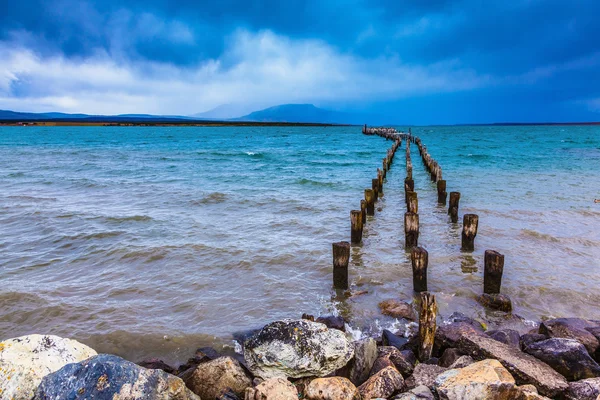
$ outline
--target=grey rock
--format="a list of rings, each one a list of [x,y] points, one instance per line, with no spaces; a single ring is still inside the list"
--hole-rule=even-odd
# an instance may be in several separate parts
[[[410,350],[403,350],[401,351],[396,348],[392,346],[383,346],[378,348],[379,358],[384,357],[388,358],[392,363],[395,368],[406,378],[412,374],[417,361],[415,354]]]
[[[408,389],[412,389],[418,386],[424,385],[429,388],[433,388],[436,377],[444,372],[448,369],[446,368],[435,365],[425,364],[417,364],[412,375],[406,380],[406,385]]]
[[[509,329],[504,329],[498,330],[487,331],[486,334],[493,339],[503,343],[514,347],[520,350],[520,337],[519,333],[515,330]]]
[[[162,400],[200,400],[200,398],[186,388],[184,383],[181,379],[157,369],[146,369],[114,355],[101,354],[78,363],[71,363],[44,378],[35,393],[34,400],[67,399],[116,399],[139,400],[151,399]]]
[[[383,346],[393,346],[399,349],[402,349],[402,346],[408,342],[408,338],[400,337],[388,330],[383,330],[382,335],[382,342]]]
[[[600,366],[592,359],[584,346],[576,340],[561,338],[553,338],[533,343],[524,349],[526,352],[543,361],[549,365],[555,370],[564,376],[570,381],[598,377],[600,376]]]
[[[523,334],[520,338],[520,347],[522,350],[524,349],[529,345],[536,342],[548,339],[548,336],[537,333],[525,333],[527,334]]]
[[[474,363],[474,362],[473,358],[467,355],[465,355],[460,357],[447,368],[452,369],[463,368],[470,365]]]
[[[323,324],[302,320],[283,320],[271,323],[245,342],[244,351],[244,356],[251,373],[264,379],[275,377],[285,377],[298,378],[312,376],[323,377],[345,366],[354,355],[354,349],[343,332],[335,329],[329,329]]]
[[[381,310],[382,314],[395,318],[406,319],[410,321],[416,321],[416,314],[414,309],[412,305],[403,301],[395,299],[389,299],[379,303],[379,307]]]
[[[328,316],[321,316],[316,319],[316,322],[324,324],[330,329],[336,329],[341,331],[344,332],[346,331],[344,319],[340,316],[336,316],[330,315]]]
[[[497,359],[514,377],[518,384],[532,384],[538,388],[541,394],[552,397],[566,390],[568,386],[565,378],[549,366],[536,358],[522,352],[515,348],[502,343],[483,335],[465,335],[458,341],[458,348],[466,354],[472,356],[475,360],[492,359]]]
[[[395,396],[392,400],[434,400],[435,398],[432,392],[427,386],[421,385],[414,388],[407,392]]]
[[[585,328],[592,328],[597,326],[597,324],[590,321],[578,318],[559,318],[542,322],[539,328],[539,333],[544,334],[550,337],[573,339],[578,341],[585,346],[590,355],[593,355],[598,348],[600,344],[597,338]]]
[[[434,354],[442,354],[446,348],[455,348],[460,338],[464,335],[471,335],[484,334],[484,330],[480,323],[470,318],[462,316],[461,318],[457,317],[449,319],[447,322],[439,326],[438,327],[435,334],[434,347]]]
[[[448,367],[461,357],[463,355],[461,351],[455,348],[447,348],[443,353],[439,360],[439,365],[443,367]]]
[[[600,397],[600,378],[590,378],[588,379],[581,380],[574,382],[570,382],[567,390],[564,395],[566,400],[596,400],[599,395]]]
[[[369,374],[378,355],[378,350],[377,345],[374,339],[370,338],[354,342],[354,359],[350,362],[349,373],[349,380],[356,385],[360,385],[368,379]]]

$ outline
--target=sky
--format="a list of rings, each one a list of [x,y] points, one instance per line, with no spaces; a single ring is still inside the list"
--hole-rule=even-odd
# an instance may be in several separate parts
[[[34,112],[54,111],[95,114],[146,113],[164,115],[192,115],[223,105],[248,112],[279,104],[306,103],[333,110],[382,115],[407,124],[450,124],[463,123],[600,121],[600,0],[500,0],[285,0],[181,0],[104,0],[100,1],[46,0],[0,0],[0,109]]]

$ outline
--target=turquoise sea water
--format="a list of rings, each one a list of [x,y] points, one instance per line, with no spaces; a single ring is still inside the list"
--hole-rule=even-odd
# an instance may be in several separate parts
[[[362,246],[353,247],[350,270],[352,289],[369,293],[341,301],[331,290],[331,242],[349,239],[349,214],[358,204],[392,142],[361,134],[359,127],[238,127],[234,128],[82,127],[0,127],[0,340],[30,333],[50,333],[79,339],[100,351],[117,353],[135,361],[141,357],[158,356],[170,361],[184,361],[200,344],[232,344],[232,332],[259,327],[277,318],[335,312],[345,315],[354,334],[376,334],[383,328],[401,328],[404,324],[379,314],[377,303],[389,297],[412,301],[412,273],[403,245],[404,152],[398,152],[375,217],[368,222]],[[543,317],[575,316],[600,319],[600,205],[592,201],[600,196],[600,126],[519,126],[515,127],[434,127],[412,128],[443,168],[449,191],[461,191],[460,213],[474,212],[481,218],[474,254],[460,253],[460,224],[449,224],[445,209],[436,205],[436,194],[413,145],[414,180],[419,196],[421,243],[430,252],[429,286],[436,293],[442,318],[457,310],[493,324],[509,323],[522,330]],[[499,250],[506,258],[502,291],[512,297],[517,317],[509,320],[485,312],[474,299],[482,287],[483,250]]]

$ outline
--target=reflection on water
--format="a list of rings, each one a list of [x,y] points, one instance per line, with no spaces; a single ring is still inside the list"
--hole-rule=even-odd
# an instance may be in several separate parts
[[[402,147],[390,172],[374,218],[369,217],[361,245],[352,248],[350,265],[351,293],[335,293],[331,286],[331,242],[349,239],[349,210],[359,209],[364,188],[370,187],[390,142],[360,134],[360,128],[66,128],[2,128],[0,137],[0,339],[32,333],[50,333],[79,339],[100,351],[116,353],[133,360],[156,355],[171,361],[183,361],[198,347],[211,344],[231,350],[233,332],[259,327],[273,319],[334,312],[346,317],[353,336],[378,333],[384,328],[403,331],[405,323],[381,315],[376,304],[389,297],[414,302],[410,259],[403,246],[404,170]],[[494,326],[500,324],[526,331],[539,318],[573,316],[600,319],[598,284],[600,280],[600,205],[592,202],[600,196],[600,174],[589,160],[597,157],[600,143],[599,127],[431,127],[414,129],[443,168],[449,191],[461,191],[459,214],[476,213],[481,220],[474,253],[460,252],[460,224],[450,224],[446,209],[438,205],[436,189],[421,165],[416,147],[412,148],[415,188],[418,192],[421,234],[418,242],[429,251],[429,289],[436,293],[441,319],[457,310]],[[491,248],[506,255],[502,291],[513,298],[515,316],[483,310],[475,300],[482,290],[483,252]]]

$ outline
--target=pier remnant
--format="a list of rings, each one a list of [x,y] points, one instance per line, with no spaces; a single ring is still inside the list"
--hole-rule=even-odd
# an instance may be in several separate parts
[[[452,222],[454,223],[458,222],[458,210],[460,197],[460,193],[458,192],[450,192],[449,206],[448,213],[450,216]]]
[[[360,205],[362,216],[362,222],[363,228],[366,223],[367,219],[366,218],[366,204],[367,206],[366,199],[365,201],[364,199],[360,201]]]
[[[419,228],[419,215],[413,212],[407,212],[404,216],[405,243],[405,248],[408,250],[418,246]]]
[[[504,261],[504,256],[498,252],[493,250],[486,250],[484,256],[484,293],[489,294],[496,294],[500,293],[501,283],[503,273]]]
[[[462,243],[461,250],[464,251],[474,251],[474,241],[477,234],[478,226],[478,215],[474,214],[465,214],[463,217]]]
[[[356,244],[360,243],[362,241],[363,223],[362,216],[363,214],[361,210],[353,210],[350,212],[351,230],[351,243]]]
[[[374,191],[371,189],[365,189],[364,193],[365,197],[366,205],[366,211],[367,215],[373,216],[375,212],[374,202],[375,204]]]
[[[350,256],[350,243],[343,241],[341,242],[333,243],[333,283],[335,289],[347,290],[349,286],[348,283],[348,267]]]
[[[446,203],[447,196],[446,187],[446,181],[441,179],[437,181],[438,205],[439,204],[445,205]]]
[[[428,252],[424,248],[420,247],[414,247],[411,252],[411,261],[413,272],[413,287],[414,291],[419,292],[423,292],[427,291],[427,278],[428,256]]]
[[[420,294],[420,299],[421,305],[419,317],[419,336],[418,359],[422,362],[428,361],[431,357],[434,341],[436,329],[437,306],[435,298],[435,295],[426,291]]]
[[[411,191],[410,191],[406,193],[407,205],[407,211],[410,212],[414,213],[418,213],[418,197],[417,192]]]
[[[378,200],[379,196],[379,189],[378,191],[379,185],[379,181],[376,177],[375,179],[372,179],[372,188],[374,195],[374,202],[376,202]]]

